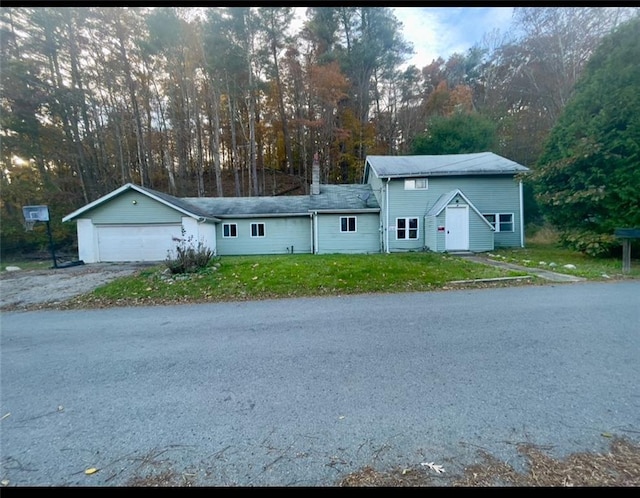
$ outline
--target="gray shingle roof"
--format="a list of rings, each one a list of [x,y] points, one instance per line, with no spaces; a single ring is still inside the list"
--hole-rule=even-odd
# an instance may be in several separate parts
[[[386,156],[367,156],[367,164],[374,170],[378,177],[392,177],[441,176],[477,174],[512,174],[529,171],[529,169],[511,160],[490,152],[481,153],[438,155]]]
[[[440,196],[431,208],[426,214],[429,216],[437,216],[446,206],[457,193],[461,191],[457,189],[445,193]]]
[[[189,197],[180,199],[210,217],[226,217],[275,214],[279,215],[290,214],[307,214],[311,211],[348,211],[368,209],[379,210],[379,205],[372,192],[370,185],[366,184],[351,184],[347,185],[320,185],[320,193],[316,195],[270,196],[213,198],[209,197],[205,198]]]

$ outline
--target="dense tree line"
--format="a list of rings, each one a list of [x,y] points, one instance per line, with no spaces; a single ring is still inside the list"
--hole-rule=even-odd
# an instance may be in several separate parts
[[[577,82],[574,93],[552,131],[531,177],[541,207],[547,220],[560,229],[561,239],[566,245],[592,255],[606,254],[621,246],[614,234],[616,228],[640,227],[640,63],[640,17],[617,29],[604,39],[591,58],[582,76]]]
[[[435,151],[455,152],[455,139],[439,149],[434,139],[456,126],[469,129],[469,137],[485,135],[484,147],[530,167],[536,164],[546,139],[572,95],[575,84],[602,38],[636,13],[638,9],[613,7],[517,7],[509,33],[490,33],[466,53],[438,59],[423,68],[405,65],[412,51],[391,8],[363,6],[305,8],[301,24],[294,21],[294,8],[285,6],[188,8],[114,7],[19,7],[0,7],[1,67],[1,213],[3,254],[47,242],[42,230],[24,234],[21,206],[47,203],[51,212],[54,237],[62,245],[73,242],[74,227],[60,224],[61,217],[129,181],[179,196],[253,196],[308,192],[311,159],[316,152],[321,160],[321,181],[328,183],[360,182],[366,154],[409,154],[429,144]]]

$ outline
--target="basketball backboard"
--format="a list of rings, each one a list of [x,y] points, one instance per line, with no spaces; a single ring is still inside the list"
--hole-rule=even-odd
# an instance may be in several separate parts
[[[48,206],[44,205],[37,205],[33,206],[23,206],[23,214],[25,221],[30,222],[37,222],[35,221],[48,222],[49,220],[49,215]]]

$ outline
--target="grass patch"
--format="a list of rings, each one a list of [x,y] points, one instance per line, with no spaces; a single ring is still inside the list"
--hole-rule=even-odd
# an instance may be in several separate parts
[[[445,254],[427,253],[406,253],[357,255],[318,255],[228,256],[220,258],[219,267],[207,267],[193,274],[172,275],[161,266],[146,269],[133,276],[117,279],[76,300],[86,304],[104,302],[121,304],[181,302],[201,302],[370,293],[388,293],[432,290],[442,288],[452,281],[522,276],[527,273],[481,265]]]
[[[598,258],[590,256],[561,247],[554,243],[527,241],[527,248],[501,249],[494,250],[489,254],[497,256],[504,261],[528,267],[548,269],[558,273],[571,274],[593,280],[605,280],[611,278],[640,278],[640,261],[637,256],[631,260],[631,272],[625,275],[622,272],[622,258]],[[576,269],[564,268],[564,265],[574,265]]]

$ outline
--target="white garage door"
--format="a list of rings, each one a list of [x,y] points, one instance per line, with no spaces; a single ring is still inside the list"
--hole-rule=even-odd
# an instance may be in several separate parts
[[[98,244],[98,261],[105,262],[146,261],[162,261],[166,259],[169,250],[174,251],[178,243],[174,238],[182,238],[180,223],[169,225],[113,225],[97,226]]]

